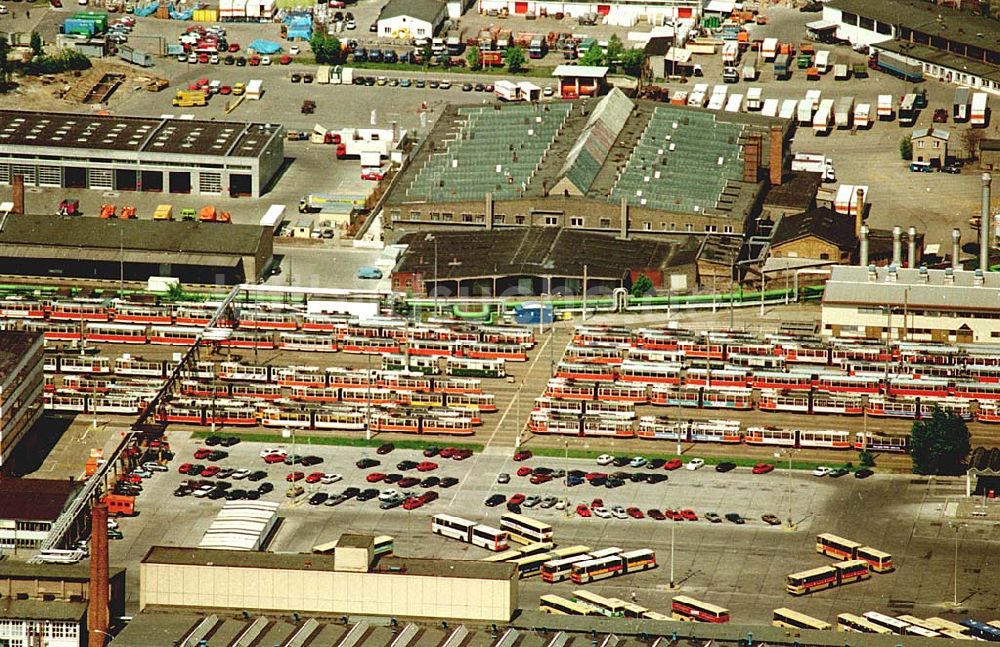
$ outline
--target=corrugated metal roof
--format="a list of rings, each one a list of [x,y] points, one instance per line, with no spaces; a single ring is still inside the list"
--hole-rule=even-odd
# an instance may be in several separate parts
[[[552,77],[570,77],[593,78],[605,78],[610,68],[603,66],[560,65],[558,65],[552,72]]]
[[[842,304],[901,305],[905,303],[912,307],[924,307],[936,309],[993,310],[1000,308],[1000,273],[984,273],[982,285],[975,285],[975,273],[971,271],[958,271],[953,273],[954,283],[946,282],[947,270],[927,270],[924,276],[919,269],[900,268],[896,272],[896,280],[891,282],[889,268],[877,267],[872,278],[867,268],[852,266],[834,267],[831,278],[826,284],[823,303],[827,305]]]

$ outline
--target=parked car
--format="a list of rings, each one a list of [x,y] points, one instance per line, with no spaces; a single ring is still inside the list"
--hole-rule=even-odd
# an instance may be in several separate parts
[[[510,476],[507,472],[503,472],[498,474],[497,478],[497,482],[501,484],[505,484],[510,482]]]
[[[484,504],[488,507],[495,507],[502,504],[506,501],[506,497],[502,494],[496,493],[487,498]]]
[[[713,512],[708,512],[704,514],[706,519],[707,520],[712,523],[721,523],[722,519],[717,513]]]
[[[385,455],[391,453],[395,448],[394,444],[390,443],[385,443],[376,448],[376,453],[380,455]]]
[[[442,488],[449,488],[459,483],[459,479],[452,477],[446,477],[441,479],[440,486]]]
[[[397,463],[396,468],[401,471],[406,471],[411,470],[417,467],[418,463],[416,461],[408,460],[404,460]]]
[[[738,513],[726,513],[725,518],[732,523],[739,525],[745,524],[745,519]]]
[[[858,469],[854,474],[855,478],[860,479],[865,479],[873,475],[874,471],[870,469],[866,468]]]
[[[684,520],[691,521],[698,521],[698,516],[691,508],[679,510],[679,514]]]
[[[729,462],[722,462],[717,464],[715,468],[717,472],[724,473],[734,470],[737,467],[735,463]]]
[[[641,468],[647,463],[647,459],[641,456],[635,456],[630,460],[629,466],[633,468]]]
[[[576,509],[576,514],[581,517],[588,518],[592,516],[591,511],[588,506],[584,504],[579,504]]]
[[[643,519],[645,516],[643,512],[638,508],[633,506],[626,509],[625,511],[628,516],[637,519]]]
[[[757,463],[752,469],[752,474],[765,474],[770,472],[774,470],[774,465],[767,463]]]
[[[659,521],[662,521],[666,519],[665,515],[658,509],[652,508],[647,511],[646,514],[649,518]]]
[[[438,468],[438,464],[434,462],[430,461],[423,461],[418,463],[416,467],[417,471],[422,472],[427,472],[435,470]]]
[[[529,450],[523,450],[516,452],[513,456],[513,460],[518,462],[522,461],[527,460],[533,457],[533,453]]]
[[[440,477],[434,476],[429,476],[420,481],[419,486],[423,488],[435,487],[439,485],[441,481]]]
[[[678,458],[674,458],[669,460],[665,462],[663,466],[666,471],[672,471],[681,468],[683,465],[682,460]]]
[[[774,526],[781,525],[781,521],[780,518],[773,514],[764,514],[761,518],[766,524]]]
[[[839,478],[846,475],[851,471],[847,469],[842,467],[838,468],[832,470],[829,475],[832,478]]]
[[[833,469],[829,467],[823,466],[819,466],[811,473],[815,476],[820,477],[826,476],[832,473]]]
[[[356,467],[360,469],[369,469],[380,465],[380,461],[375,459],[367,458],[362,458],[355,463]]]
[[[694,471],[703,467],[705,463],[704,459],[698,458],[694,458],[689,460],[685,467],[688,470]]]

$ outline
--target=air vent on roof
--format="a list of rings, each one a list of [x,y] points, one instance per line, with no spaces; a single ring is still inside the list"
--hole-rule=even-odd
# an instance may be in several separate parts
[[[165,145],[161,142],[154,142],[153,145],[155,147],[162,147]]]
[[[53,141],[62,141],[63,137],[59,136],[54,136],[50,138]]]

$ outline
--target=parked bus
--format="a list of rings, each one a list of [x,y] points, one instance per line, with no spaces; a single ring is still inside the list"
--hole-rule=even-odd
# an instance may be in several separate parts
[[[878,612],[871,611],[861,614],[864,618],[873,624],[889,629],[893,633],[897,635],[906,635],[910,625],[905,621]]]
[[[938,617],[930,617],[925,620],[924,626],[933,630],[938,631],[944,635],[948,635],[948,632],[964,636],[968,635],[968,629],[960,624]]]
[[[772,625],[776,627],[783,627],[805,629],[824,630],[828,630],[833,627],[828,623],[799,612],[786,608],[778,608],[773,611],[772,621]]]
[[[960,624],[966,628],[968,634],[973,637],[992,642],[1000,642],[1000,629],[989,624],[972,619],[962,619]]]
[[[539,610],[542,612],[557,615],[593,616],[598,615],[597,611],[591,607],[580,604],[555,595],[548,594],[540,597],[539,604]]]
[[[582,584],[597,580],[649,569],[656,567],[656,560],[654,551],[646,549],[642,549],[605,557],[593,559],[572,565],[571,579],[578,584]]]
[[[553,537],[553,528],[550,524],[536,520],[526,516],[514,513],[503,513],[500,520],[500,529],[506,531],[510,539],[518,543],[527,544],[542,542],[551,542]]]
[[[700,601],[687,596],[676,596],[672,599],[671,614],[674,620],[716,623],[725,623],[729,621],[730,617],[728,609]]]
[[[870,574],[867,562],[860,560],[846,560],[827,566],[791,574],[786,579],[786,591],[794,595],[800,595],[838,586],[869,578]]]
[[[884,634],[893,634],[891,630],[873,623],[862,617],[847,613],[843,613],[837,616],[837,630],[842,631],[862,633]]]
[[[573,592],[573,600],[577,603],[592,607],[601,615],[608,617],[621,617],[625,615],[625,605],[624,601],[614,598],[609,598],[584,590],[577,590]]]
[[[892,557],[889,553],[887,553],[867,546],[863,546],[857,549],[857,559],[867,561],[870,569],[875,572],[884,573],[894,571],[894,565]]]
[[[503,531],[470,521],[462,518],[444,514],[437,514],[432,519],[432,533],[455,539],[497,552],[504,551],[509,547],[507,533]]]
[[[389,554],[392,554],[394,550],[394,536],[383,535],[374,537],[373,554],[377,556]],[[312,550],[313,554],[330,554],[334,553],[338,540],[337,540],[314,546]]]
[[[585,554],[559,559],[551,559],[542,565],[541,574],[542,580],[548,583],[554,583],[563,581],[569,579],[572,572],[572,565],[593,559],[590,554]]]
[[[827,556],[842,559],[857,559],[857,551],[862,545],[829,533],[817,534],[816,547],[816,551]]]

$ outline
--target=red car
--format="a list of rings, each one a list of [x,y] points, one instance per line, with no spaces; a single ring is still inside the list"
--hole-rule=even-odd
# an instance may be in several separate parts
[[[229,43],[228,46],[228,51],[232,53],[238,52],[240,49],[240,45],[237,43]]]
[[[519,505],[525,501],[526,497],[523,493],[516,493],[509,498],[508,503],[510,504]]]
[[[591,510],[589,508],[586,504],[579,504],[576,509],[576,514],[581,517],[588,518],[592,516]]]
[[[265,463],[270,464],[282,463],[286,459],[286,454],[282,454],[269,454],[263,458]]]
[[[308,475],[305,479],[306,483],[317,483],[326,475],[322,472],[313,472]]]
[[[425,504],[432,502],[438,499],[439,497],[438,493],[434,491],[428,491],[420,497]]]
[[[137,475],[131,474],[127,474],[120,477],[119,480],[125,482],[133,484],[142,484],[142,478]]]
[[[591,481],[597,478],[607,478],[609,474],[597,472],[593,472],[585,475],[585,479],[588,481]]]
[[[256,55],[252,55],[248,60],[248,64],[251,66],[259,66],[261,61],[260,57]]]
[[[681,459],[676,458],[670,460],[665,463],[664,469],[670,471],[675,470],[681,468],[683,463]]]
[[[418,508],[424,505],[424,500],[420,497],[409,497],[404,501],[402,505],[403,509],[408,510],[413,510]]]
[[[774,470],[774,466],[772,464],[764,463],[757,463],[752,469],[752,474],[765,474],[770,472]]]
[[[546,483],[552,481],[553,477],[549,474],[536,474],[531,477],[530,480],[531,483],[537,485]]]
[[[386,473],[374,472],[366,475],[366,481],[370,483],[374,483],[379,482],[385,479]]]
[[[439,455],[443,458],[451,458],[458,449],[447,447],[440,450]]]
[[[626,509],[626,513],[631,517],[635,519],[643,519],[645,516],[643,512],[639,508],[635,507],[630,507]]]
[[[219,88],[219,94],[224,95],[229,95],[233,92],[231,86],[225,85],[224,85]]]
[[[198,55],[198,62],[201,64],[205,64],[209,63],[209,54],[204,52],[203,52]]]
[[[416,468],[418,472],[427,472],[432,471],[438,468],[438,464],[434,462],[430,461],[423,461],[418,464]]]
[[[286,55],[282,55],[279,59],[279,63],[282,65],[287,65],[291,63],[293,59],[290,55],[284,54]]]
[[[300,471],[290,472],[286,477],[286,481],[292,482],[296,482],[301,480],[305,478],[305,474]]]
[[[206,467],[202,470],[200,475],[203,477],[212,477],[219,473],[222,468],[216,465],[211,465]]]
[[[527,460],[533,457],[533,453],[529,450],[523,450],[516,452],[513,456],[513,460],[518,462],[522,461]]]
[[[684,520],[693,521],[697,521],[698,517],[696,513],[691,509],[684,509],[679,511],[679,513]]]
[[[678,520],[683,520],[683,516],[679,512],[672,509],[666,509],[664,512],[666,518],[677,521]]]
[[[533,469],[527,466],[523,466],[517,469],[516,475],[523,477],[532,474]]]
[[[602,498],[596,498],[591,502],[590,507],[595,508],[600,507],[604,507],[604,503]]]
[[[192,467],[192,463],[183,463],[178,467],[178,472],[182,474],[186,474],[188,470]]]
[[[473,455],[473,451],[466,449],[456,449],[451,456],[452,459],[457,460],[465,460]]]
[[[403,489],[411,488],[416,486],[420,483],[420,479],[415,477],[405,477],[397,482],[397,486]]]
[[[194,452],[194,458],[197,460],[203,460],[207,458],[211,454],[212,450],[205,448],[200,448]]]

